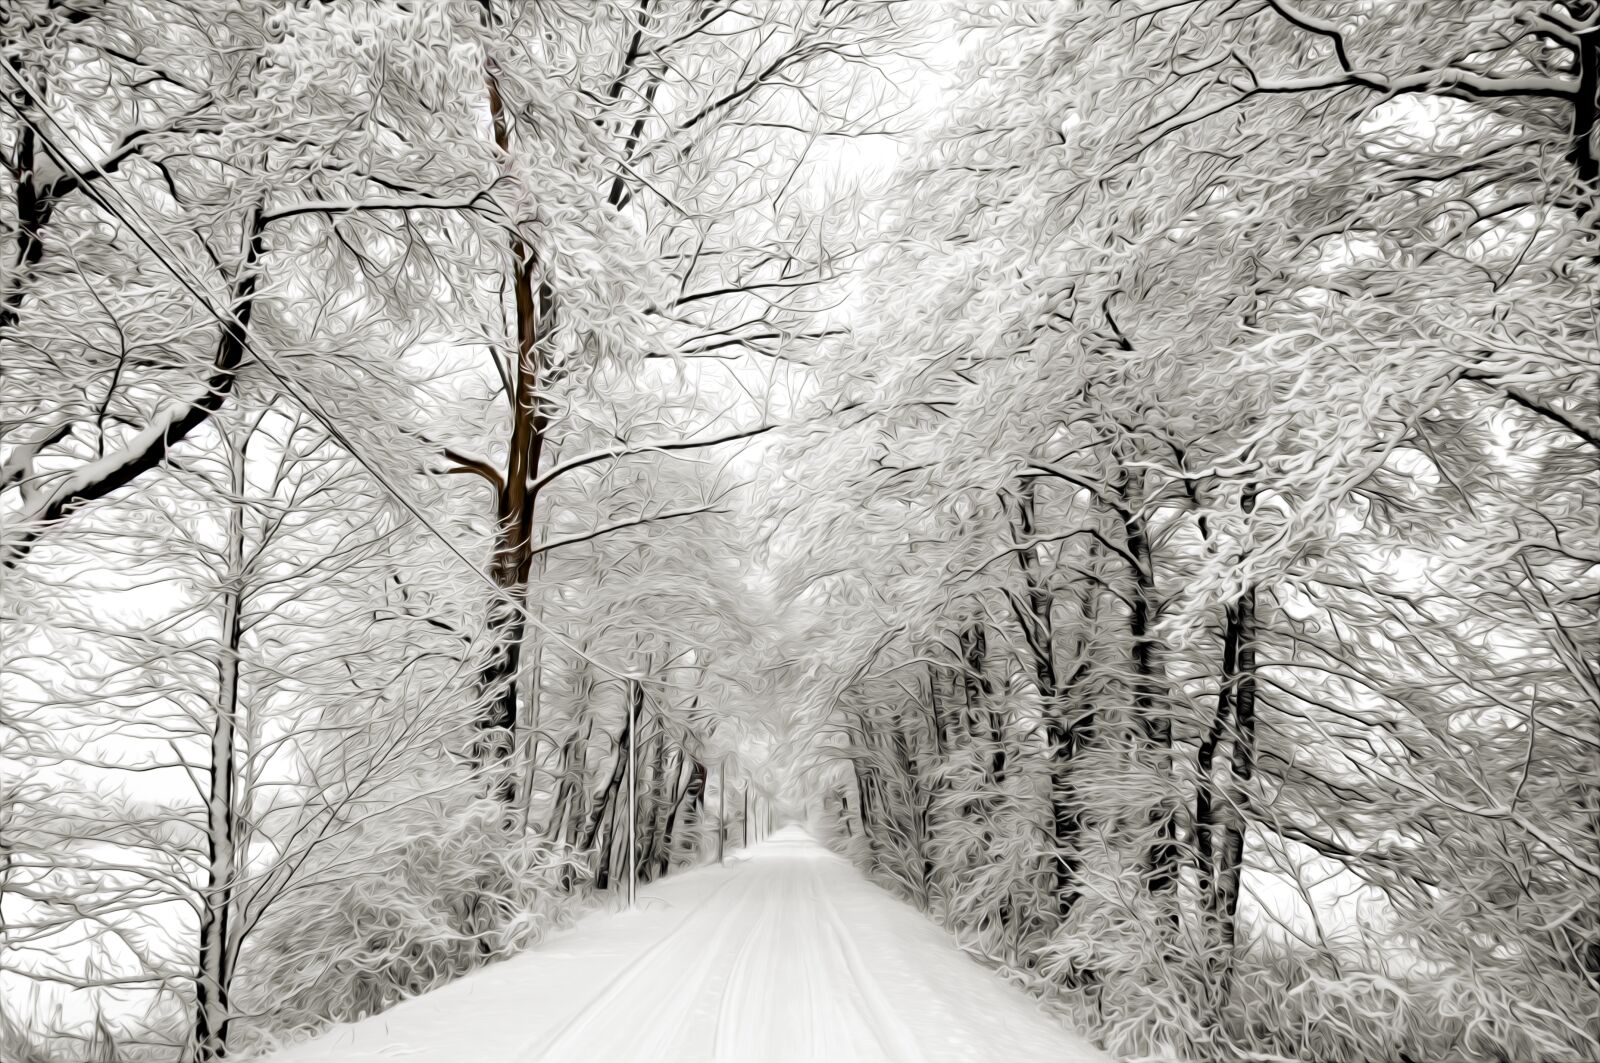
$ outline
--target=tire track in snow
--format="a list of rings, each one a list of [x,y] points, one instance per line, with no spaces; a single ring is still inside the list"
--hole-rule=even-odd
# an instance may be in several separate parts
[[[780,1063],[827,1060],[831,1063],[922,1063],[915,1038],[889,1005],[830,901],[816,854],[793,848],[771,860],[761,876],[767,899],[766,910],[735,956],[718,1008],[712,1058],[719,1063],[741,1063],[752,1060]]]
[[[746,1029],[765,1026],[750,1020],[756,1009],[748,1005],[760,1002],[756,992],[768,988],[765,976],[769,973],[755,964],[763,947],[769,944],[779,921],[781,903],[769,893],[762,900],[759,913],[748,933],[736,949],[718,1005],[713,1031],[711,1058],[720,1063],[740,1063],[750,1058]]]
[[[641,953],[620,959],[627,966],[550,1036],[517,1052],[513,1063],[561,1063],[598,1058],[587,1044],[624,1035],[617,1045],[628,1052],[641,1048],[639,1031],[660,1032],[650,1039],[662,1044],[679,1035],[688,1022],[689,1003],[714,972],[718,946],[736,930],[739,920],[728,917],[741,906],[735,903],[712,909],[716,902],[752,892],[753,884],[743,868],[737,868],[726,881],[711,891],[670,930]],[[691,928],[710,922],[710,938],[700,947],[679,948]],[[660,971],[661,966],[679,963],[685,953],[694,956],[692,969],[675,976],[673,970]],[[617,1007],[630,1002],[648,1002],[649,1016],[640,1014],[637,1008]],[[664,1017],[667,1024],[654,1030],[640,1019]],[[651,992],[658,986],[670,987],[666,993]],[[609,1058],[657,1058],[614,1055]],[[672,1005],[685,1004],[672,1014]]]
[[[812,866],[808,876],[813,906],[827,935],[833,942],[838,965],[845,970],[849,983],[857,990],[849,998],[882,1048],[885,1059],[895,1063],[920,1063],[924,1058],[914,1033],[901,1019],[879,986],[878,981],[862,957],[827,890],[823,888],[822,873]]]

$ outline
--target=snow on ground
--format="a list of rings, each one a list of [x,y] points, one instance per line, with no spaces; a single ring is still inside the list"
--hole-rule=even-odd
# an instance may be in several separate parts
[[[272,1056],[271,1063],[360,1063],[401,1060],[411,1063],[580,1063],[630,1060],[671,1063],[796,1061],[926,1063],[965,1061],[1109,1063],[1109,1058],[1044,1013],[1036,1001],[959,951],[949,937],[925,917],[865,880],[852,866],[792,826],[731,859],[728,866],[698,868],[643,889],[637,911],[592,915],[517,958],[497,964],[361,1022],[344,1025]]]

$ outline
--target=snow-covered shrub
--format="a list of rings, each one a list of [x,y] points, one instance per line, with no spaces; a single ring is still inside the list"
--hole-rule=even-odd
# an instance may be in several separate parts
[[[492,960],[512,954],[539,939],[576,909],[576,894],[560,887],[564,876],[581,879],[584,866],[564,850],[502,829],[503,810],[491,801],[479,800],[449,810],[441,809],[368,828],[267,915],[244,955],[244,1009],[254,1014],[257,1033],[282,1033],[370,1015]]]
[[[1047,858],[1034,819],[1041,804],[1035,780],[1015,772],[997,785],[990,783],[970,757],[959,754],[951,758],[929,810],[930,828],[926,851],[935,871],[931,911],[971,949],[992,957],[1027,963],[1018,948],[1045,926],[1040,914],[1048,900],[1041,891],[1041,873]]]
[[[1506,983],[1492,971],[1478,971],[1471,977],[1437,971],[1399,975],[1330,966],[1325,957],[1296,946],[1257,952],[1237,973],[1234,998],[1225,1016],[1220,1041],[1200,1059],[1236,1059],[1245,1047],[1266,1057],[1323,1061],[1367,1060],[1384,1061],[1460,1060],[1464,1063],[1498,1063],[1526,1060],[1584,1063],[1593,1058],[1595,1023],[1600,1022],[1592,991],[1553,975],[1561,990],[1572,994],[1560,1010],[1536,999],[1548,990]],[[1586,1010],[1592,1017],[1588,1031],[1563,1016],[1582,1016]]]
[[[1096,1029],[1097,1039],[1119,1059],[1201,1059],[1195,1047],[1205,1036],[1192,1002],[1195,989],[1185,978],[1186,966],[1171,953],[1170,912],[1163,911],[1146,887],[1137,847],[1110,844],[1102,833],[1087,848],[1082,867],[1082,894],[1069,917],[1038,952],[1038,969],[1073,1007],[1083,1027]]]
[[[30,1022],[19,1022],[5,1009],[0,1009],[0,1059],[7,1063],[139,1063],[167,1058],[169,1054],[162,1045],[125,1044],[99,1014],[91,1022],[72,1024],[64,1020],[59,1007],[50,1010],[49,1017],[45,1018],[46,1011],[37,1006],[37,995],[29,994],[31,1007],[21,1014],[34,1017]]]
[[[9,1009],[0,1009],[0,1058],[12,1063],[58,1063],[68,1057],[61,1051],[47,1042],[51,1040],[34,1026],[24,1027],[9,1014]]]

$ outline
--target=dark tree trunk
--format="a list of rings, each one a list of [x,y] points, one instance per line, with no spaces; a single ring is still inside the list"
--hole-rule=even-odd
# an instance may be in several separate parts
[[[927,671],[927,686],[928,728],[932,750],[930,756],[918,759],[928,768],[922,781],[923,797],[923,824],[926,837],[930,842],[939,825],[938,807],[940,798],[947,788],[937,773],[937,763],[945,755],[950,738],[948,715],[943,706],[940,691],[940,670],[930,664]],[[930,892],[940,870],[929,851],[924,858],[923,879]]]
[[[1578,81],[1573,100],[1571,160],[1581,187],[1577,211],[1580,220],[1592,228],[1600,224],[1594,213],[1600,206],[1600,32],[1591,29],[1577,35],[1574,60]]]
[[[932,733],[937,753],[943,755],[949,747],[951,739],[949,715],[944,709],[941,696],[940,668],[930,663],[927,670],[928,702]]]
[[[231,1020],[232,928],[238,837],[235,752],[240,705],[240,652],[244,630],[242,615],[244,596],[244,527],[245,455],[242,444],[230,455],[233,497],[229,504],[226,538],[227,571],[222,592],[221,636],[217,660],[217,689],[207,777],[206,823],[207,869],[200,904],[191,1058],[201,1063],[222,1058],[227,1054]]]
[[[608,800],[601,810],[602,817],[609,825],[610,829],[600,831],[599,861],[596,872],[595,881],[595,889],[603,891],[609,888],[612,868],[613,853],[619,832],[616,825],[615,800]],[[610,796],[614,798],[617,792],[613,791]]]
[[[985,723],[979,719],[987,711],[986,706],[993,689],[985,673],[987,654],[987,629],[981,619],[975,619],[958,632],[958,641],[963,667],[962,678],[966,709],[965,729],[972,739],[979,742],[985,738]]]
[[[1176,811],[1171,793],[1172,723],[1170,708],[1163,695],[1157,644],[1151,629],[1155,593],[1153,561],[1142,519],[1134,516],[1125,524],[1125,542],[1132,561],[1134,582],[1129,621],[1135,721],[1153,758],[1160,793],[1150,812],[1151,839],[1147,862],[1149,891],[1160,899],[1174,921],[1178,918],[1177,895],[1179,858]]]
[[[1194,857],[1201,903],[1214,920],[1217,912],[1214,873],[1216,855],[1214,849],[1217,828],[1216,786],[1213,774],[1215,755],[1231,719],[1238,677],[1238,657],[1241,634],[1240,602],[1234,601],[1225,607],[1219,685],[1215,711],[1210,725],[1200,742],[1197,754],[1197,785],[1194,816]]]
[[[658,856],[658,875],[666,875],[670,869],[674,834],[681,814],[686,825],[692,826],[695,812],[703,803],[707,775],[705,767],[698,760],[692,760],[687,781],[678,799],[674,802],[663,831]]]
[[[1075,663],[1066,681],[1060,684],[1044,718],[1045,737],[1051,751],[1050,774],[1050,798],[1053,836],[1056,853],[1053,877],[1053,894],[1056,899],[1056,917],[1065,922],[1081,896],[1081,852],[1084,817],[1075,776],[1081,756],[1091,746],[1097,722],[1096,707],[1084,691],[1093,674],[1092,633],[1098,621],[1099,590],[1091,580],[1082,582],[1082,624],[1075,642]],[[1091,569],[1100,554],[1092,547],[1087,562]]]
[[[872,827],[869,786],[862,765],[860,752],[849,757],[857,793],[857,811],[862,833],[870,856],[876,857],[875,835]]]
[[[649,789],[641,792],[641,797],[648,803],[647,816],[640,816],[635,820],[643,827],[642,838],[634,843],[640,846],[638,866],[645,881],[651,880],[658,850],[662,822],[676,791],[676,782],[669,783],[669,776],[675,778],[680,772],[681,764],[672,762],[668,755],[666,735],[663,731],[657,735]]]
[[[1013,609],[1027,645],[1039,694],[1046,741],[1050,750],[1050,797],[1052,837],[1056,849],[1052,889],[1056,902],[1055,916],[1065,921],[1081,895],[1079,851],[1083,824],[1075,777],[1079,756],[1087,746],[1094,723],[1093,712],[1081,712],[1070,718],[1068,690],[1079,688],[1088,675],[1087,630],[1080,640],[1081,662],[1064,690],[1055,663],[1053,600],[1043,574],[1037,545],[1036,482],[1028,478],[1017,488],[1014,531],[1018,544],[1017,556],[1025,587],[1025,597],[1011,596]],[[1092,606],[1095,592],[1092,585],[1085,591]]]
[[[1042,717],[1046,722],[1047,731],[1061,731],[1061,695],[1054,657],[1053,601],[1043,573],[1036,538],[1036,481],[1030,478],[1022,481],[1015,493],[1015,517],[1013,529],[1018,545],[1016,554],[1024,583],[1025,597],[1009,596],[1029,653],[1035,683],[1039,693]],[[1050,735],[1053,753],[1059,755],[1058,739],[1065,735]]]
[[[1243,592],[1236,605],[1238,631],[1237,678],[1233,700],[1235,721],[1229,792],[1224,805],[1217,860],[1215,907],[1219,924],[1218,963],[1218,998],[1226,999],[1231,983],[1237,935],[1237,920],[1248,819],[1249,789],[1256,770],[1256,707],[1257,701],[1256,650],[1257,600],[1254,586]]]
[[[719,866],[725,863],[725,851],[727,839],[726,809],[727,803],[727,781],[726,772],[727,762],[724,756],[719,766],[718,804],[719,804],[717,817],[718,831],[716,851]]]
[[[904,719],[896,719],[892,725],[891,747],[902,793],[899,803],[908,819],[899,825],[902,833],[909,841],[917,858],[921,873],[921,894],[924,904],[929,899],[932,876],[932,868],[924,800],[924,790],[916,762],[911,753],[910,740],[903,725]]]
[[[496,499],[496,543],[489,573],[498,592],[489,610],[487,626],[493,649],[478,681],[485,704],[473,750],[474,765],[484,772],[487,790],[511,810],[516,807],[518,775],[512,762],[517,745],[517,678],[521,669],[526,602],[536,536],[536,490],[530,485],[539,468],[549,420],[549,405],[542,393],[546,367],[542,339],[554,327],[555,305],[553,289],[537,280],[540,256],[519,230],[512,229],[508,247],[515,318],[515,353],[510,400],[512,423],[505,468]],[[496,77],[491,73],[487,78],[489,109],[495,145],[503,160],[511,157],[511,125]]]
[[[25,121],[18,130],[13,159],[15,228],[13,264],[7,274],[4,291],[0,295],[0,336],[16,325],[32,273],[44,256],[44,234],[54,210],[57,198],[37,185],[38,163],[38,146],[33,128]],[[35,114],[25,95],[12,94],[13,106],[19,114]],[[19,77],[23,75],[20,55],[9,60]]]
[[[552,803],[550,818],[544,833],[547,839],[558,844],[567,840],[569,821],[568,810],[576,792],[582,787],[583,781],[580,776],[580,731],[575,727],[565,739],[558,760],[558,778],[556,795]]]
[[[642,685],[634,683],[630,695],[629,711],[616,745],[617,750],[612,772],[605,787],[595,798],[588,826],[584,832],[579,848],[585,850],[593,850],[598,836],[602,820],[613,803],[625,777],[632,742],[635,721],[642,707],[643,698]]]
[[[984,768],[988,790],[993,791],[1004,781],[1006,768],[1005,730],[1003,713],[992,707],[993,686],[987,674],[988,642],[987,626],[981,618],[975,618],[958,632],[958,644],[961,652],[963,684],[966,709],[966,732],[977,749],[988,749],[988,755]],[[967,815],[976,812],[976,806],[968,806]]]

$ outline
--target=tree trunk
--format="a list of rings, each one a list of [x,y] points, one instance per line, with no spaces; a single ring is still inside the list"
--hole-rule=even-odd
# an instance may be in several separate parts
[[[558,779],[556,792],[552,804],[550,818],[544,833],[547,840],[559,844],[566,840],[569,820],[568,807],[581,782],[575,782],[573,775],[578,762],[579,732],[575,727],[564,740],[558,761]]]
[[[1577,212],[1580,222],[1592,228],[1600,224],[1594,213],[1600,206],[1600,32],[1591,29],[1577,35],[1574,58],[1578,82],[1573,99],[1571,160],[1581,186]]]
[[[587,763],[589,741],[594,729],[594,715],[589,703],[593,693],[593,677],[587,660],[580,657],[579,679],[575,693],[575,704],[583,717],[581,738],[576,725],[569,740],[572,744],[572,751],[562,775],[561,783],[565,793],[564,800],[558,800],[559,808],[553,812],[546,834],[552,841],[566,841],[577,844],[589,811],[586,800],[588,789]],[[580,653],[587,652],[587,644],[580,645]]]
[[[719,772],[719,801],[718,820],[719,826],[718,849],[718,858],[719,864],[725,863],[726,846],[732,837],[728,828],[727,811],[728,781],[726,775],[726,758]]]
[[[936,751],[942,756],[948,747],[951,739],[948,714],[942,707],[940,692],[940,669],[930,662],[927,672],[927,678],[929,694],[928,703]]]
[[[474,765],[485,774],[486,789],[510,810],[516,807],[518,782],[512,761],[517,744],[517,684],[526,629],[525,610],[535,540],[536,492],[529,484],[538,470],[550,412],[541,392],[544,363],[542,338],[554,324],[554,290],[537,280],[540,257],[518,228],[511,227],[509,245],[515,324],[515,353],[510,400],[512,421],[505,471],[496,500],[496,542],[489,572],[498,592],[488,613],[487,626],[493,649],[478,681],[485,701],[473,754]],[[487,76],[489,111],[496,149],[509,170],[511,155],[511,124],[492,65]]]
[[[231,1010],[230,997],[232,966],[230,921],[237,861],[237,832],[235,739],[239,710],[239,654],[243,633],[242,618],[244,563],[243,493],[245,489],[245,453],[242,441],[230,453],[232,497],[228,504],[226,556],[217,669],[218,681],[207,780],[206,825],[207,865],[206,880],[200,896],[192,1055],[198,1063],[221,1058],[227,1054]]]
[[[599,847],[599,860],[595,877],[595,889],[603,891],[610,887],[611,870],[614,850],[618,832],[615,827],[616,809],[617,803],[613,800],[608,800],[600,809],[601,819],[609,822],[611,829],[607,831],[600,831],[601,843]],[[610,798],[614,798],[619,790],[614,789],[610,793]]]
[[[669,755],[666,736],[663,730],[656,738],[656,749],[647,801],[648,814],[642,835],[639,863],[646,881],[653,879],[664,816],[675,810],[674,800],[677,792],[676,778],[681,772],[681,758],[675,763]]]
[[[19,176],[14,183],[15,248],[12,267],[5,275],[4,288],[0,293],[0,336],[10,330],[17,322],[33,271],[43,259],[45,230],[54,211],[56,200],[37,185],[37,175],[40,171],[37,156],[39,148],[32,123],[37,119],[36,110],[28,104],[27,94],[16,92],[9,94],[15,113],[30,116],[17,129],[11,171]],[[7,60],[20,78],[26,78],[19,54]]]
[[[635,699],[642,700],[642,689],[636,686],[630,693],[628,715],[616,744],[617,752],[612,772],[606,785],[596,797],[591,807],[591,817],[583,835],[579,848],[585,850],[593,849],[599,834],[601,823],[609,806],[613,803],[623,782],[628,766],[633,735],[634,718],[639,706],[635,703]]]
[[[1175,923],[1179,917],[1177,892],[1179,859],[1176,810],[1172,793],[1172,717],[1164,695],[1157,644],[1151,629],[1154,600],[1156,596],[1154,563],[1143,518],[1136,514],[1133,485],[1124,483],[1123,497],[1127,505],[1124,516],[1124,540],[1130,559],[1133,581],[1128,628],[1131,648],[1135,725],[1151,757],[1159,791],[1149,814],[1150,840],[1147,858],[1148,888]]]
[[[1011,599],[1032,662],[1034,679],[1039,691],[1045,737],[1050,750],[1050,809],[1055,856],[1052,895],[1056,898],[1056,918],[1066,920],[1081,894],[1079,852],[1083,822],[1074,774],[1079,756],[1088,745],[1095,714],[1087,711],[1069,719],[1067,690],[1062,687],[1055,664],[1053,600],[1044,577],[1036,542],[1036,481],[1027,478],[1016,491],[1016,517],[1014,529],[1019,546],[1017,555],[1025,586],[1025,600]],[[1066,687],[1078,689],[1088,675],[1088,623],[1079,641],[1081,662]],[[1096,591],[1087,585],[1085,620],[1092,622]]]
[[[630,746],[628,760],[627,822],[624,837],[626,846],[627,882],[627,906],[631,910],[635,905],[638,876],[639,841],[637,832],[639,792],[638,782],[639,760],[639,743],[636,739]],[[636,733],[640,724],[639,713],[642,703],[642,684],[636,679],[630,680],[631,696],[629,700],[630,712],[629,728]]]
[[[706,782],[706,768],[697,760],[691,760],[688,779],[678,799],[674,802],[665,824],[658,853],[657,877],[666,875],[670,869],[674,834],[681,813],[686,825],[692,825],[694,811],[703,801]]]
[[[928,693],[927,706],[932,752],[930,758],[920,758],[934,761],[944,757],[949,737],[947,731],[947,715],[941,704],[939,690],[939,670],[930,663],[927,672]],[[930,842],[939,826],[940,820],[938,813],[939,798],[946,788],[937,771],[936,764],[929,764],[928,778],[923,785],[923,800],[922,813],[925,836]],[[930,896],[940,870],[929,850],[924,859],[923,878]]]
[[[1238,679],[1238,656],[1241,633],[1240,601],[1228,603],[1225,609],[1219,686],[1213,719],[1197,750],[1197,777],[1194,819],[1194,858],[1202,907],[1215,924],[1217,913],[1214,877],[1215,863],[1215,835],[1218,828],[1213,770],[1216,752],[1232,715],[1233,701]]]
[[[524,730],[526,749],[524,755],[524,773],[522,779],[521,810],[522,828],[524,835],[533,830],[533,807],[540,752],[540,732],[543,685],[543,667],[544,645],[536,629],[525,637],[532,642],[532,651],[526,681],[527,724]],[[542,581],[548,555],[540,553],[535,557],[538,579]],[[523,601],[527,602],[528,596],[524,592]]]
[[[1091,631],[1098,620],[1099,590],[1091,581],[1083,584],[1083,630],[1077,639],[1077,665],[1061,688],[1057,701],[1060,711],[1056,718],[1046,722],[1046,736],[1053,751],[1050,780],[1052,824],[1057,854],[1054,881],[1058,917],[1064,922],[1081,896],[1081,850],[1084,818],[1075,778],[1079,757],[1093,742],[1097,716],[1093,702],[1082,693],[1092,675],[1094,663],[1091,657]]]
[[[925,906],[931,894],[932,866],[923,797],[923,791],[916,763],[910,752],[910,741],[903,724],[903,718],[896,718],[892,724],[891,747],[903,792],[901,802],[907,819],[901,823],[901,828],[916,854],[921,872],[921,900]]]
[[[1256,768],[1256,708],[1257,694],[1256,661],[1257,592],[1253,586],[1246,589],[1236,604],[1238,634],[1237,681],[1233,698],[1235,721],[1229,792],[1223,806],[1217,869],[1215,906],[1219,927],[1218,960],[1218,998],[1226,1000],[1231,984],[1237,935],[1237,920],[1248,820],[1249,790]]]
[[[1059,683],[1054,657],[1053,600],[1043,574],[1038,545],[1034,541],[1037,532],[1036,517],[1036,480],[1023,479],[1015,493],[1016,509],[1014,533],[1018,543],[1017,557],[1025,588],[1025,601],[1010,595],[1012,605],[1030,655],[1034,680],[1039,692],[1042,718],[1046,721],[1047,737],[1052,737],[1052,753],[1058,750],[1056,738],[1065,738],[1060,722],[1061,712]],[[1060,734],[1054,736],[1048,734],[1052,729]]]
[[[981,742],[988,737],[987,704],[993,690],[985,672],[987,657],[987,629],[981,618],[976,618],[958,632],[958,645],[960,649],[963,669],[962,675],[966,709],[966,729],[972,740]]]

